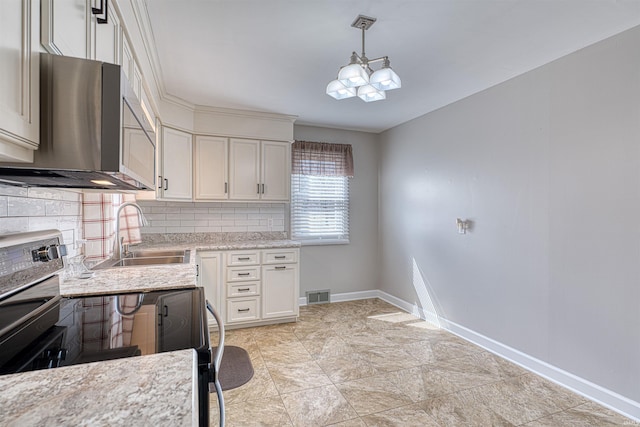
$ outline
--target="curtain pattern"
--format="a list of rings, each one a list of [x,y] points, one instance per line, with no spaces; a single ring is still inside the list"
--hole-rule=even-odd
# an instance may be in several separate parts
[[[300,141],[295,141],[292,147],[292,173],[302,175],[329,176],[340,176],[353,177],[354,173],[352,147],[350,144],[342,144],[318,142]]]
[[[85,245],[84,254],[87,260],[98,260],[107,258],[112,254],[114,230],[115,226],[114,213],[112,194],[102,193],[85,193],[83,196],[82,206],[83,212],[83,232],[84,238],[88,243]]]
[[[124,195],[108,193],[84,193],[82,202],[83,216],[83,234],[86,241],[84,255],[88,261],[107,258],[112,255],[115,235],[115,225],[116,221],[115,214],[118,208],[122,203],[130,201],[136,202],[135,195],[129,194]],[[120,234],[126,244],[135,244],[141,242],[140,225],[138,211],[132,207],[127,207],[121,212],[120,225]]]

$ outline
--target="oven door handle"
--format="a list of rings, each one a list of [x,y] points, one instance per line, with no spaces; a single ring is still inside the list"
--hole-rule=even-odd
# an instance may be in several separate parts
[[[218,400],[220,420],[219,427],[225,427],[225,408],[223,395],[219,379],[219,371],[224,350],[224,342],[225,332],[224,325],[218,313],[208,300],[205,300],[205,304],[207,309],[214,317],[218,327],[218,333],[219,337],[218,341],[218,345],[214,354],[212,354],[213,364],[214,369],[213,378]]]
[[[1,336],[24,323],[28,318],[34,318],[38,316],[42,313],[49,310],[52,307],[59,303],[61,299],[61,295],[56,295],[37,308],[26,315],[21,317],[5,327],[0,330],[0,336]]]

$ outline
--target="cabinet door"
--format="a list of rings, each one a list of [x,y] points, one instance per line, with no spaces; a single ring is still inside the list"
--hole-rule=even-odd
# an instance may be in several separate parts
[[[229,169],[229,199],[256,200],[260,198],[259,175],[259,141],[238,139],[230,139],[230,146]]]
[[[228,199],[227,144],[227,139],[225,138],[202,136],[196,136],[195,140],[194,159],[194,169],[195,199],[201,200],[222,199]]]
[[[281,265],[271,265],[262,267],[262,318],[267,319],[271,318],[297,316],[298,314],[298,286],[299,280],[297,264],[283,264]]]
[[[261,199],[266,200],[274,200],[285,201],[289,200],[290,184],[290,166],[291,162],[290,143],[286,142],[281,142],[263,141],[261,144],[261,185],[265,185],[261,189]]]
[[[191,134],[170,128],[163,128],[162,151],[162,160],[161,186],[161,193],[163,198],[172,199],[186,199],[191,200],[192,196],[192,138]]]
[[[217,252],[201,252],[197,254],[198,274],[198,285],[204,288],[206,298],[216,309],[222,318],[224,318],[224,309],[223,298],[221,290],[221,253]],[[217,326],[215,318],[208,312],[209,326]]]
[[[96,60],[116,64],[120,64],[120,57],[121,29],[118,17],[113,7],[108,7],[106,15],[107,19],[107,23],[99,23],[97,18],[104,18],[105,15],[100,16],[91,14],[92,42],[92,58]],[[99,6],[99,0],[94,2]],[[110,2],[104,1],[105,4],[110,4]]]
[[[90,54],[89,44],[91,6],[89,1],[85,0],[42,0],[41,7],[42,14],[41,21],[41,43],[47,52],[67,56],[83,58],[88,58]]]
[[[0,161],[10,161],[33,162],[33,150],[38,149],[39,137],[39,15],[40,9],[38,0],[1,0],[0,6]]]

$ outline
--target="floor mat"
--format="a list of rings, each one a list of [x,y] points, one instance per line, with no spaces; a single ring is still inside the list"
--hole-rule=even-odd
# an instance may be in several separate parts
[[[219,376],[219,380],[223,391],[235,388],[245,384],[253,377],[254,371],[249,355],[246,350],[240,347],[232,346],[225,346],[223,356],[221,362]],[[216,392],[214,385],[210,382],[208,390],[212,393]],[[211,349],[215,352],[216,348]]]

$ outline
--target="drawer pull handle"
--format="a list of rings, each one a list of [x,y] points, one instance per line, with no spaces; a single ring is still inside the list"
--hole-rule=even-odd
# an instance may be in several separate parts
[[[238,260],[241,261],[246,261],[250,260],[250,257],[239,257]]]
[[[243,289],[239,289],[236,291],[241,292],[247,292],[251,290],[250,288],[241,288]]]
[[[281,256],[276,256],[273,258],[278,259],[284,259],[287,257],[283,255]]]
[[[239,309],[236,311],[241,312],[248,312],[251,310],[248,308],[244,308],[246,309]]]
[[[238,273],[238,276],[248,276],[251,274],[249,273]]]
[[[275,269],[278,270],[283,270],[287,268],[286,266],[276,266]]]

